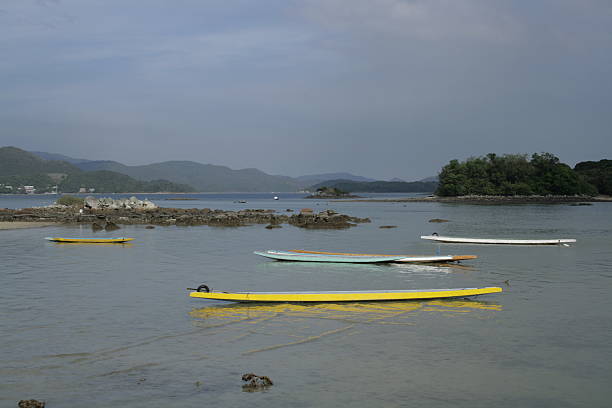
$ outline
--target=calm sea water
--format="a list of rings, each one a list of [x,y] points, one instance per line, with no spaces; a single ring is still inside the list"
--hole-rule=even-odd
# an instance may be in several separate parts
[[[82,245],[49,243],[44,236],[93,236],[89,227],[68,226],[0,231],[0,327],[0,407],[11,407],[27,397],[47,401],[47,407],[190,407],[213,406],[241,407],[382,406],[455,407],[609,407],[612,396],[612,299],[612,204],[598,203],[591,206],[548,205],[485,206],[426,203],[356,203],[303,200],[298,194],[279,194],[278,202],[269,194],[193,195],[194,201],[166,201],[167,196],[148,196],[159,205],[170,207],[251,208],[335,210],[342,213],[371,218],[373,222],[342,231],[305,230],[286,225],[280,229],[266,230],[263,225],[235,228],[129,226],[113,233],[97,232],[96,236],[128,236],[136,238],[131,245]],[[504,292],[468,300],[330,304],[237,304],[190,299],[186,289],[204,282],[218,290],[288,291],[304,290],[424,289],[502,285]],[[277,263],[254,255],[253,250],[295,248],[409,254],[476,254],[480,258],[452,268],[438,266]],[[576,238],[578,243],[570,247],[518,247],[435,244],[418,239],[420,235],[435,232],[457,236],[525,238]],[[264,392],[242,392],[241,374],[250,372],[269,376],[276,384]],[[50,204],[55,197],[0,197],[0,208]],[[433,217],[451,220],[444,224],[428,223]],[[395,229],[379,229],[380,225],[397,225]]]

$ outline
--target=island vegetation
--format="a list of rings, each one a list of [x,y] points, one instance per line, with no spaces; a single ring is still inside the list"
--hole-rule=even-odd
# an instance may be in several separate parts
[[[492,152],[483,157],[472,157],[463,162],[453,160],[443,168],[439,175],[439,185],[435,193],[443,197],[477,195],[499,196],[564,195],[571,195],[592,196],[598,194],[598,188],[589,182],[586,177],[566,164],[560,162],[558,158],[550,153],[535,153],[530,157],[524,154],[507,154],[500,157]]]
[[[317,188],[316,192],[312,195],[305,197],[306,198],[332,199],[349,198],[358,198],[358,196],[352,195],[348,192],[339,189],[334,187],[329,187],[323,186],[318,188]]]
[[[593,161],[587,161],[578,163],[575,167],[574,170],[598,190],[599,194],[612,195],[612,160],[608,160],[604,159],[597,162]]]

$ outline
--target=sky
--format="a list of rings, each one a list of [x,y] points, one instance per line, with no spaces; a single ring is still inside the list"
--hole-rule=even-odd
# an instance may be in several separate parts
[[[373,178],[415,180],[437,174],[448,161],[487,154],[551,152],[570,165],[580,161],[612,158],[612,0],[599,0],[153,0],[0,0],[0,145],[96,160],[114,160],[130,165],[176,160],[188,160],[239,168],[257,168],[267,173],[292,176],[342,171]]]

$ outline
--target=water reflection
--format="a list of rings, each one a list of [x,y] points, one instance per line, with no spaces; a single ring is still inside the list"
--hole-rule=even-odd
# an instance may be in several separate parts
[[[221,305],[217,305],[194,309],[190,313],[191,317],[204,321],[225,320],[251,320],[276,317],[311,318],[352,321],[364,323],[401,316],[411,312],[424,311],[435,311],[446,312],[451,311],[463,313],[477,311],[502,311],[502,306],[496,303],[471,300],[433,300],[428,301],[357,302],[304,304],[294,303],[276,303],[272,304],[256,303]]]
[[[484,312],[497,312],[503,310],[500,304],[468,300],[435,300],[430,301],[323,303],[315,304],[296,304],[292,303],[270,304],[240,304],[218,305],[193,309],[189,314],[194,319],[194,325],[207,333],[207,339],[211,342],[211,336],[220,336],[224,344],[235,344],[241,349],[239,353],[245,356],[289,347],[308,344],[328,338],[343,344],[356,336],[369,336],[365,333],[375,327],[404,327],[417,325],[419,315],[426,313],[434,313],[445,318],[473,313],[477,319]]]

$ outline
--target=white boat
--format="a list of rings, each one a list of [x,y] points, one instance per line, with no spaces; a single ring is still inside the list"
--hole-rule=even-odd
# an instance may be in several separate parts
[[[480,244],[494,244],[517,245],[559,245],[575,243],[577,239],[501,239],[488,239],[476,238],[454,237],[441,236],[437,235],[433,235],[421,236],[421,239],[429,240],[448,243],[457,243]]]
[[[402,256],[390,256],[386,255],[372,256],[363,256],[357,257],[338,254],[296,253],[283,251],[268,250],[266,251],[254,251],[254,254],[277,260],[286,261],[311,262],[325,262],[348,263],[380,263],[397,261]]]
[[[351,253],[325,252],[321,251],[291,250],[287,252],[298,253],[313,254],[336,255],[340,255],[352,257],[385,256],[393,256],[402,257],[392,262],[403,263],[435,263],[456,262],[464,260],[470,260],[478,258],[474,255],[437,255],[433,256],[423,255],[391,255],[373,254]]]

